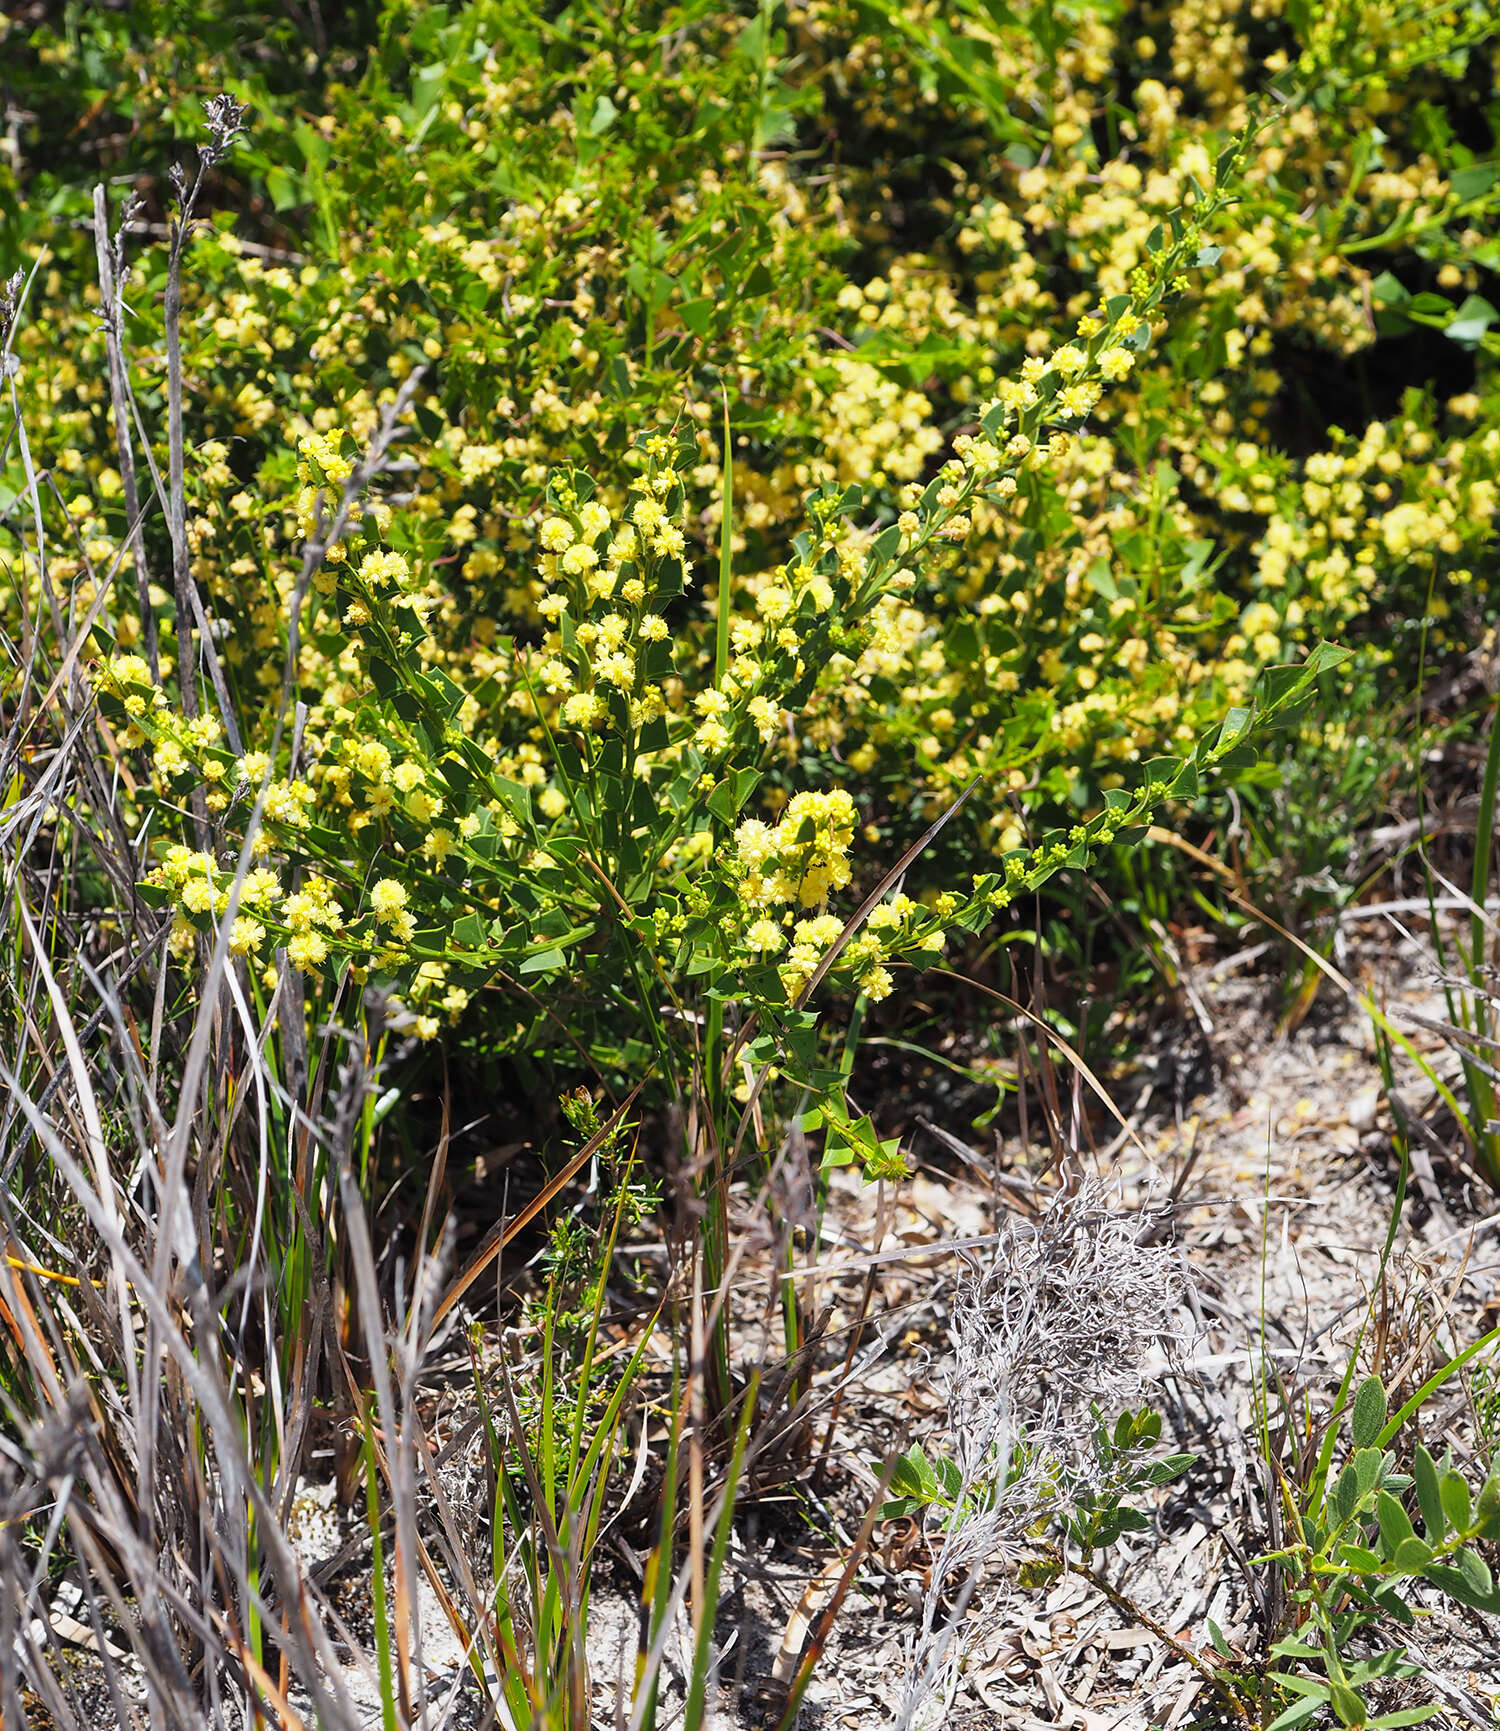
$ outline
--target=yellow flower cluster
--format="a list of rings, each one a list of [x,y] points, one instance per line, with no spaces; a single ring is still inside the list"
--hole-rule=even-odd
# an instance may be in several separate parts
[[[777,968],[788,1001],[797,1001],[829,949],[844,936],[845,920],[826,910],[828,898],[850,884],[850,853],[858,821],[857,807],[845,790],[802,791],[792,796],[774,827],[757,818],[743,821],[735,831],[731,873],[744,920],[744,949],[761,958],[786,956]],[[874,908],[864,930],[848,939],[839,962],[856,987],[875,1002],[891,994],[894,979],[885,963],[897,954],[933,954],[943,943],[941,931],[910,898],[900,894]],[[807,917],[794,918],[795,909],[820,909]],[[946,912],[958,906],[957,898],[949,897]]]
[[[500,921],[538,924],[531,965],[598,916],[568,867],[674,898],[653,929],[679,938],[701,915],[686,898],[724,868],[740,910],[722,929],[734,954],[774,960],[794,998],[841,931],[827,903],[854,884],[853,838],[931,820],[977,777],[984,786],[953,829],[981,866],[1027,846],[1036,827],[1095,812],[1158,751],[1181,752],[1273,663],[1373,615],[1428,619],[1437,647],[1462,645],[1486,594],[1500,466],[1500,409],[1485,348],[1458,395],[1382,402],[1349,433],[1295,417],[1299,366],[1344,382],[1420,276],[1459,303],[1484,291],[1492,193],[1369,67],[1413,68],[1412,30],[1373,13],[1337,104],[1278,113],[1231,166],[1236,196],[1210,212],[1218,167],[1268,74],[1242,9],[1197,0],[1157,13],[1085,9],[1042,55],[1027,16],[905,4],[898,29],[873,30],[854,0],[796,0],[779,75],[805,104],[803,145],[826,124],[810,97],[836,89],[864,128],[859,151],[827,151],[811,175],[797,153],[679,151],[644,174],[566,80],[506,49],[497,0],[479,0],[480,50],[453,57],[438,103],[418,116],[393,91],[331,93],[319,130],[361,168],[370,220],[337,224],[290,269],[205,224],[186,262],[185,315],[193,334],[187,529],[191,562],[250,749],[236,758],[212,717],[177,713],[175,601],[160,585],[137,602],[98,319],[59,262],[41,282],[41,322],[16,340],[40,460],[57,482],[45,572],[28,540],[0,560],[0,609],[8,620],[92,606],[119,652],[97,672],[109,720],[138,768],[137,810],[205,812],[218,839],[261,797],[281,879],[332,884],[321,918],[295,897],[246,903],[231,942],[248,958],[284,946],[297,967],[398,972],[419,1034],[461,1010],[473,981],[425,938],[475,914],[455,953],[483,955]],[[299,625],[296,747],[269,761],[293,593],[308,539],[327,524],[397,387],[419,364],[430,368],[381,478],[325,559]],[[652,129],[678,100],[640,45],[583,69]],[[843,952],[850,977],[878,996],[894,953],[929,930],[912,912],[879,915]],[[230,882],[198,851],[161,878],[188,928],[214,915]],[[1323,66],[1332,38],[1272,5],[1255,27]],[[715,76],[716,22],[685,48],[695,79]],[[903,189],[902,163],[943,159],[941,190]],[[1164,255],[1186,235],[1168,296],[1154,292]],[[549,141],[523,177],[505,152]],[[505,874],[522,868],[530,900],[513,910]],[[729,557],[729,594],[716,593],[721,537]],[[707,811],[734,841],[715,856]]]
[[[739,894],[747,907],[759,911],[783,903],[808,908],[822,905],[832,892],[846,887],[850,880],[849,851],[859,817],[853,801],[844,789],[822,793],[805,791],[794,794],[774,828],[755,818],[740,824],[735,835],[736,858],[744,873]]]

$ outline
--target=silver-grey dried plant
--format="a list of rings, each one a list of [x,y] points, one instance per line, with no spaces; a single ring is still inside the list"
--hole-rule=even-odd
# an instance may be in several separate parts
[[[1087,1178],[1052,1201],[1037,1219],[1008,1223],[984,1262],[972,1261],[950,1304],[946,1424],[940,1441],[948,1496],[925,1512],[933,1561],[918,1623],[908,1640],[906,1674],[893,1722],[899,1731],[941,1722],[954,1698],[964,1657],[1007,1613],[1020,1563],[1035,1555],[1037,1530],[1077,1510],[1084,1499],[1110,1495],[1119,1465],[1099,1449],[1099,1422],[1136,1407],[1164,1370],[1183,1361],[1193,1335],[1181,1260],[1172,1248],[1151,1243],[1156,1212],[1123,1208],[1116,1185]]]

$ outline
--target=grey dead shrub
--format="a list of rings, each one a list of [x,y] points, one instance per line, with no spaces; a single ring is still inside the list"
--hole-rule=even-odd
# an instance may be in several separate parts
[[[1084,1495],[1108,1495],[1113,1487],[1095,1442],[1098,1421],[1137,1407],[1164,1371],[1181,1361],[1191,1341],[1182,1264],[1174,1249],[1151,1244],[1154,1212],[1124,1209],[1115,1185],[1091,1178],[1056,1196],[1036,1220],[1015,1220],[1004,1227],[986,1261],[971,1261],[950,1302],[946,1424],[938,1446],[958,1470],[957,1517],[937,1508],[927,1514],[933,1563],[917,1626],[907,1642],[906,1673],[894,1720],[898,1730],[940,1723],[956,1691],[964,1655],[1006,1615],[1018,1565],[1035,1551],[1035,1531],[1075,1508]]]

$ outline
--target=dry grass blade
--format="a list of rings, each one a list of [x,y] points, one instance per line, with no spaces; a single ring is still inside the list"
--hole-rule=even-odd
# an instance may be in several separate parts
[[[122,217],[121,228],[112,247],[109,232],[107,189],[97,184],[93,194],[94,228],[100,295],[100,316],[105,338],[117,457],[129,527],[128,540],[136,572],[138,612],[142,623],[145,654],[153,682],[160,679],[156,618],[150,602],[150,578],[141,526],[143,512],[140,502],[133,448],[130,440],[126,374],[122,332],[123,266],[124,235],[132,214],[129,202]]]
[[[1431,1066],[1377,1006],[1371,993],[1362,992],[1332,962],[1241,892],[1236,875],[1220,861],[1171,832],[1152,826],[1150,838],[1174,846],[1225,881],[1228,896],[1241,910],[1272,930],[1305,957],[1321,976],[1329,980],[1370,1018],[1377,1028],[1416,1063],[1453,1115],[1460,1133],[1471,1152],[1475,1145],[1475,1133],[1454,1093]]]
[[[929,971],[936,975],[949,978],[996,1000],[1038,1029],[1063,1056],[1101,1102],[1127,1138],[1144,1154],[1146,1150],[1135,1130],[1123,1114],[1102,1082],[1074,1047],[1042,1017],[1013,998],[983,983],[945,969],[936,968]]]
[[[431,1326],[435,1331],[452,1309],[509,1244],[619,1131],[626,1116],[645,1086],[643,1082],[636,1085],[606,1121],[548,1182],[539,1194],[515,1216],[496,1224],[462,1273],[449,1285],[435,1306]]]
[[[862,1561],[870,1546],[883,1502],[896,1469],[897,1457],[891,1453],[884,1461],[877,1492],[870,1504],[831,1593],[813,1625],[789,1689],[787,1703],[775,1731],[792,1731],[813,1673],[825,1650],[841,1608]]]
[[[338,1662],[308,1595],[305,1571],[275,1518],[275,1513],[244,1450],[242,1428],[210,1363],[197,1353],[179,1327],[177,1306],[127,1244],[114,1210],[102,1201],[49,1123],[40,1115],[12,1073],[0,1064],[0,1076],[11,1087],[60,1174],[65,1179],[112,1260],[118,1276],[144,1312],[181,1379],[193,1394],[212,1440],[228,1501],[252,1504],[259,1518],[258,1530],[288,1605],[297,1607],[288,1631],[291,1641],[301,1648],[299,1670],[329,1724],[352,1727],[355,1721],[320,1679],[338,1674]],[[108,1530],[113,1541],[134,1546],[127,1529],[115,1520]],[[145,1569],[146,1581],[154,1576],[154,1564]],[[156,1383],[151,1390],[154,1407]]]

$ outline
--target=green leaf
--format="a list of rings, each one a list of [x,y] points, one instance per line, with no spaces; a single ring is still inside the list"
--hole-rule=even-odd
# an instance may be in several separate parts
[[[1362,1382],[1356,1394],[1351,1413],[1351,1433],[1356,1449],[1366,1449],[1375,1443],[1387,1419],[1387,1395],[1379,1378],[1372,1376]],[[1295,669],[1268,669],[1267,673],[1295,672]]]
[[[1415,1621],[1414,1613],[1395,1586],[1388,1585],[1372,1588],[1370,1596],[1373,1602],[1384,1614],[1405,1627],[1411,1627]],[[1375,1661],[1363,1662],[1362,1675],[1378,1674],[1371,1668]],[[1399,1657],[1393,1652],[1382,1656],[1381,1664],[1388,1659],[1394,1664]]]
[[[1491,1574],[1486,1563],[1474,1552],[1464,1549],[1454,1554],[1454,1565],[1431,1563],[1423,1572],[1423,1578],[1459,1603],[1476,1610],[1493,1614],[1500,1613],[1500,1593],[1496,1592]]]
[[[1253,712],[1247,707],[1235,706],[1228,711],[1220,728],[1215,744],[1215,751],[1226,752],[1236,744],[1250,727]]]
[[[1311,650],[1303,665],[1304,671],[1311,675],[1319,675],[1338,668],[1353,657],[1353,651],[1340,645],[1320,640]]]
[[[915,1445],[898,1459],[890,1481],[890,1489],[906,1493],[920,1493],[931,1488],[935,1488],[936,1482],[921,1445]]]
[[[1266,1731],[1284,1731],[1309,1719],[1323,1707],[1329,1698],[1326,1685],[1318,1685],[1319,1692],[1306,1694],[1290,1706],[1266,1727]],[[1280,1680],[1280,1674],[1272,1674]]]
[[[1453,312],[1452,304],[1444,295],[1431,291],[1422,291],[1413,296],[1406,309],[1412,317],[1430,325],[1443,326],[1451,319]]]
[[[1260,754],[1254,746],[1248,743],[1241,743],[1231,748],[1218,757],[1217,766],[1220,771],[1227,772],[1248,768],[1258,762]]]
[[[1462,203],[1482,196],[1495,182],[1500,173],[1500,163],[1482,163],[1458,170],[1451,176],[1450,187],[1455,197]]]
[[[771,292],[775,285],[775,279],[764,261],[758,261],[741,286],[741,293],[746,298],[758,298]]]
[[[1170,1482],[1185,1473],[1196,1461],[1198,1457],[1194,1454],[1174,1454],[1152,1464],[1146,1476],[1146,1483],[1152,1486],[1159,1486]]]
[[[1385,1564],[1379,1555],[1362,1546],[1351,1543],[1340,1543],[1336,1550],[1336,1559],[1341,1566],[1350,1572],[1362,1576],[1378,1575],[1384,1572]]]
[[[273,206],[278,213],[291,209],[306,201],[302,195],[300,186],[285,169],[276,164],[267,170],[266,179],[267,188],[271,195]]]
[[[1419,1573],[1432,1561],[1433,1551],[1431,1546],[1418,1537],[1414,1536],[1401,1541],[1396,1548],[1393,1561],[1398,1569],[1414,1574]]]
[[[1437,1468],[1430,1452],[1420,1443],[1413,1453],[1413,1476],[1427,1540],[1433,1544],[1441,1544],[1446,1532],[1446,1521]]]
[[[1258,709],[1263,719],[1269,719],[1284,709],[1307,689],[1311,677],[1304,665],[1280,664],[1265,667],[1260,674],[1255,688]]]
[[[1368,1712],[1366,1704],[1359,1693],[1345,1684],[1334,1682],[1330,1684],[1330,1703],[1341,1724],[1348,1726],[1362,1726],[1367,1722]]]
[[[469,949],[480,949],[484,947],[487,933],[485,923],[481,916],[475,912],[470,912],[457,921],[452,928],[452,937],[460,945]]]
[[[1450,1469],[1442,1475],[1440,1486],[1441,1508],[1454,1529],[1462,1534],[1470,1530],[1472,1516],[1470,1490],[1462,1474]],[[1437,1535],[1441,1537],[1441,1527]]]
[[[683,323],[692,333],[700,338],[707,337],[712,327],[716,304],[710,297],[683,301],[677,309]]]
[[[1480,296],[1472,294],[1467,297],[1445,329],[1445,334],[1453,341],[1465,347],[1475,347],[1500,315],[1489,301]]]
[[[1476,1523],[1482,1537],[1496,1537],[1495,1529],[1500,1520],[1500,1470],[1492,1470],[1479,1494],[1476,1512]]]
[[[559,970],[565,965],[566,958],[562,950],[552,947],[523,958],[517,971],[522,975],[528,975]]]
[[[1403,1507],[1389,1492],[1381,1491],[1376,1498],[1376,1513],[1382,1548],[1388,1558],[1394,1559],[1403,1543],[1415,1536],[1412,1524]]]
[[[733,823],[738,810],[733,783],[722,781],[716,785],[707,798],[707,808],[727,826]]]
[[[1374,1448],[1366,1448],[1358,1451],[1354,1458],[1359,1494],[1361,1498],[1367,1496],[1382,1479],[1385,1462],[1385,1456],[1381,1450]]]
[[[1479,1553],[1467,1547],[1461,1547],[1453,1556],[1454,1564],[1476,1594],[1483,1597],[1491,1596],[1494,1589],[1493,1577],[1487,1564]]]
[[[945,1481],[949,1476],[947,1468],[955,1469],[954,1463],[940,1461],[936,1469],[920,1445],[915,1445],[903,1455],[899,1457],[891,1478],[890,1489],[901,1497],[913,1499],[923,1505],[943,1500],[945,1496]]]
[[[1182,767],[1182,759],[1170,756],[1160,756],[1148,760],[1142,769],[1142,789],[1154,783],[1164,789],[1170,786]]]
[[[1287,1636],[1278,1641],[1269,1649],[1272,1657],[1287,1657],[1311,1660],[1322,1660],[1322,1649],[1312,1644],[1300,1640],[1293,1636]]]
[[[1357,1470],[1351,1461],[1341,1472],[1335,1484],[1332,1497],[1333,1510],[1337,1521],[1341,1524],[1348,1521],[1357,1505],[1360,1495]]]
[[[1411,294],[1396,277],[1388,271],[1374,279],[1370,286],[1371,297],[1377,303],[1386,307],[1400,307],[1411,300]]]
[[[962,1489],[962,1470],[956,1461],[946,1458],[940,1458],[935,1464],[935,1471],[944,1493],[951,1500],[956,1500]]]
[[[913,1495],[889,1499],[882,1503],[877,1512],[877,1518],[881,1520],[899,1519],[916,1513],[926,1506],[925,1500]],[[877,1469],[883,1464],[876,1461],[873,1466]]]
[[[412,74],[412,106],[418,118],[425,117],[437,103],[449,70],[447,61],[440,61],[419,68]]]

